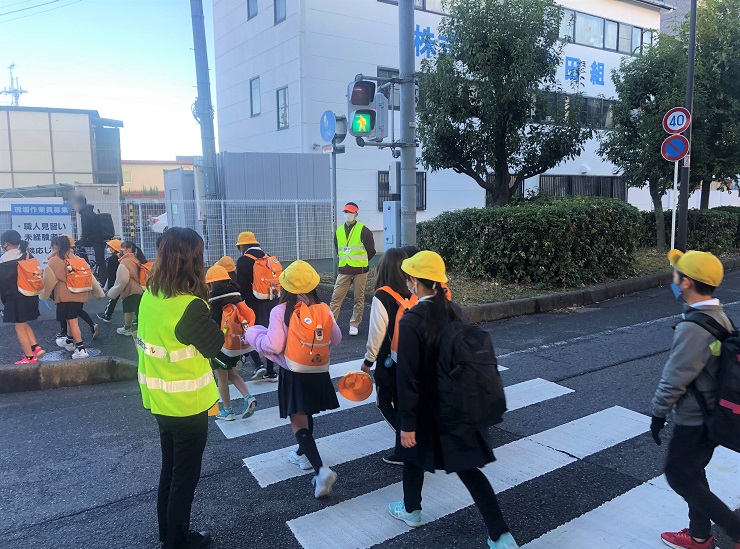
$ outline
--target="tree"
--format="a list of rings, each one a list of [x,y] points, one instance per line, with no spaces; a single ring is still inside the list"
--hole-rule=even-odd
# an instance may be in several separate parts
[[[556,74],[561,64],[563,43],[559,39],[563,9],[553,0],[450,0],[445,4],[451,17],[443,19],[437,35],[447,37],[447,42],[436,48],[438,55],[421,63],[420,87],[424,95],[424,106],[418,109],[419,135],[423,146],[422,159],[425,167],[432,170],[451,169],[469,176],[490,193],[495,205],[506,205],[525,179],[538,175],[581,153],[585,142],[592,134],[580,115],[579,93],[551,102],[555,108],[546,124],[533,115],[537,102],[558,90]]]
[[[660,147],[667,135],[662,127],[662,118],[670,108],[683,104],[685,91],[686,71],[686,52],[682,43],[675,37],[661,34],[656,45],[651,47],[640,57],[623,59],[619,68],[612,75],[618,97],[612,108],[614,129],[603,134],[598,153],[619,167],[629,187],[643,188],[647,183],[656,216],[656,230],[658,249],[666,249],[665,226],[662,199],[668,189],[672,187],[674,165],[661,157]],[[683,63],[675,63],[677,59],[684,59]]]

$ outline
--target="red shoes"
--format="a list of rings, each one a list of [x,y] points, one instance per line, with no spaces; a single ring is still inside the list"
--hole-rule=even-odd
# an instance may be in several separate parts
[[[679,532],[667,532],[662,534],[661,537],[665,544],[675,549],[708,549],[714,546],[714,536],[710,536],[709,539],[702,543],[695,541],[691,536],[687,527]],[[740,549],[740,544],[736,544],[736,549]]]

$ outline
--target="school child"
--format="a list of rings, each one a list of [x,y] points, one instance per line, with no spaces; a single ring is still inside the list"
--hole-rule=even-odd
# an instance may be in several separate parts
[[[251,395],[244,381],[235,369],[242,355],[248,350],[243,342],[244,333],[249,326],[253,326],[255,322],[254,312],[245,304],[237,287],[232,283],[227,271],[219,265],[215,265],[206,271],[206,279],[210,292],[209,303],[213,320],[219,325],[224,333],[224,344],[218,354],[212,361],[212,366],[216,373],[219,393],[224,407],[215,418],[231,422],[237,418],[233,411],[229,391],[229,381],[237,388],[244,398],[244,410],[241,418],[246,419],[252,416],[257,405],[257,399]]]
[[[338,475],[323,463],[313,437],[313,415],[322,411],[339,408],[339,404],[329,372],[330,348],[341,343],[341,332],[334,320],[328,305],[322,303],[316,291],[320,277],[310,264],[299,260],[292,263],[282,273],[279,279],[282,289],[279,305],[272,310],[267,328],[258,325],[248,329],[245,338],[257,351],[280,365],[278,393],[280,417],[289,418],[300,449],[289,454],[288,460],[307,471],[312,466],[316,474],[312,480],[316,499],[329,495]]]
[[[418,300],[408,289],[406,283],[406,276],[401,269],[402,262],[408,257],[402,249],[395,248],[386,251],[379,263],[375,293],[372,301],[366,353],[362,369],[367,374],[375,364],[374,378],[376,387],[377,406],[384,418],[396,432],[396,442],[394,450],[382,458],[385,463],[403,466],[403,461],[396,454],[396,448],[400,447],[398,404],[396,385],[396,365],[398,346],[398,335],[397,330],[398,322],[405,312],[416,304]]]
[[[492,549],[513,549],[518,547],[512,536],[500,510],[495,493],[489,481],[480,469],[494,460],[487,429],[469,430],[453,434],[442,430],[435,408],[440,398],[436,381],[441,338],[450,323],[461,319],[462,311],[449,301],[441,284],[448,282],[444,261],[436,252],[423,251],[402,262],[402,269],[409,277],[409,288],[419,299],[419,303],[402,317],[399,323],[399,344],[397,368],[397,383],[401,438],[400,456],[403,460],[403,501],[391,503],[389,509],[390,515],[412,527],[421,526],[421,496],[425,470],[431,472],[439,469],[456,473],[470,493],[484,520],[489,534],[488,546]]]
[[[141,268],[147,261],[142,251],[132,241],[124,241],[121,246],[121,256],[116,274],[115,283],[108,293],[109,299],[116,299],[120,297],[123,301],[124,325],[116,330],[119,335],[126,336],[133,336],[132,322],[134,314],[138,315],[140,303],[144,292],[144,287],[141,283]]]
[[[714,546],[714,537],[711,533],[712,521],[724,530],[733,541],[735,549],[740,549],[740,518],[710,491],[705,471],[718,444],[709,437],[706,413],[719,409],[718,404],[721,341],[736,330],[719,301],[711,296],[723,280],[723,265],[714,255],[705,252],[672,250],[667,256],[674,268],[672,288],[677,299],[683,302],[683,321],[676,326],[671,351],[652,402],[651,432],[656,443],[661,446],[660,434],[670,413],[675,425],[665,464],[665,476],[672,489],[686,500],[689,508],[689,527],[678,532],[665,532],[660,537],[669,547],[691,549],[706,549]],[[738,405],[727,401],[726,407]]]
[[[227,272],[229,276],[232,283],[238,287],[237,283],[236,266],[234,260],[228,256],[224,256],[216,262],[216,265],[223,267]]]
[[[120,258],[122,241],[117,239],[106,241],[107,249],[109,256],[106,261],[107,279],[105,291],[111,290],[115,282]],[[118,302],[118,298],[114,299],[109,299],[108,303],[103,313],[97,313],[96,317],[107,323],[111,321],[112,315]]]
[[[98,339],[100,335],[100,325],[95,323],[87,312],[82,308],[79,312],[79,319],[83,321],[90,328],[93,341]],[[63,234],[55,238],[50,241],[52,251],[49,257],[56,254],[58,250],[58,241],[63,238],[67,240],[75,253],[87,261],[87,254],[81,255],[77,252],[74,239],[69,235]],[[57,345],[62,348],[66,348],[68,344],[67,341],[67,323],[65,319],[60,322],[60,330],[55,337]]]
[[[4,231],[0,239],[3,253],[0,257],[0,293],[4,307],[3,314],[3,323],[14,323],[16,333],[24,355],[16,364],[32,364],[45,355],[45,351],[38,345],[34,332],[27,322],[38,319],[39,315],[39,299],[38,294],[43,290],[43,277],[40,265],[27,250],[28,242],[21,240],[20,234],[14,230]]]
[[[67,327],[67,338],[57,340],[58,345],[73,353],[72,359],[88,358],[78,321],[79,316],[84,304],[91,295],[99,299],[105,296],[96,278],[92,274],[89,264],[83,259],[75,255],[70,239],[62,235],[57,240],[57,253],[50,256],[44,275],[44,289],[40,299],[47,299],[53,291],[55,302],[57,306],[56,313],[57,321],[66,321]]]
[[[256,271],[265,272],[265,267],[271,260],[275,262],[282,272],[282,267],[276,259],[267,255],[262,249],[254,234],[248,231],[239,233],[236,245],[241,254],[236,263],[236,273],[237,283],[245,303],[255,312],[257,325],[268,327],[271,312],[278,302],[277,295],[274,295],[273,287],[264,288],[265,284],[264,276],[255,276]],[[272,362],[269,358],[265,358],[265,363],[255,360],[255,372],[251,379],[253,381],[261,381],[275,382],[279,379]]]

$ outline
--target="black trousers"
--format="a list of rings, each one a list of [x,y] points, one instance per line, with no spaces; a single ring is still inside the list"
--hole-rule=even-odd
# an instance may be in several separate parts
[[[104,241],[96,241],[91,242],[93,248],[96,264],[95,273],[94,273],[99,282],[101,287],[105,287],[107,279],[107,269],[105,261],[105,251],[106,245]]]
[[[120,298],[113,298],[115,299],[110,299],[107,304],[105,310],[103,314],[106,318],[110,319],[111,318],[119,299]]]
[[[178,417],[155,415],[159,426],[162,455],[162,465],[158,493],[157,508],[160,540],[165,543],[167,549],[179,549],[186,546],[190,523],[191,508],[195,490],[200,477],[203,453],[205,448],[208,430],[208,419],[207,410],[194,416]]]
[[[395,431],[395,444],[397,449],[400,445],[400,422],[398,410],[398,399],[395,385],[384,385],[376,384],[376,405],[383,417]]]
[[[740,519],[715,495],[710,490],[705,471],[717,445],[710,440],[705,426],[686,426],[676,425],[670,444],[665,469],[666,478],[671,488],[689,504],[689,529],[692,536],[698,539],[707,539],[711,534],[711,521],[715,522],[722,529],[736,542],[740,542]]]
[[[489,481],[479,469],[472,469],[456,473],[471,495],[485,522],[491,540],[495,541],[499,539],[501,535],[509,531],[509,528],[505,521],[499,506],[496,495]],[[404,461],[403,470],[403,486],[405,511],[410,512],[422,509],[421,505],[424,470],[420,467],[408,461]]]

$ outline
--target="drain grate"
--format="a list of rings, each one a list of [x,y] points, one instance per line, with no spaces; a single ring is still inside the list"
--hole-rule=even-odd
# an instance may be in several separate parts
[[[41,360],[41,362],[50,362],[55,361],[70,360],[72,353],[67,351],[61,350],[47,352]],[[102,349],[92,348],[85,348],[90,356],[91,357],[100,356],[102,352]]]

